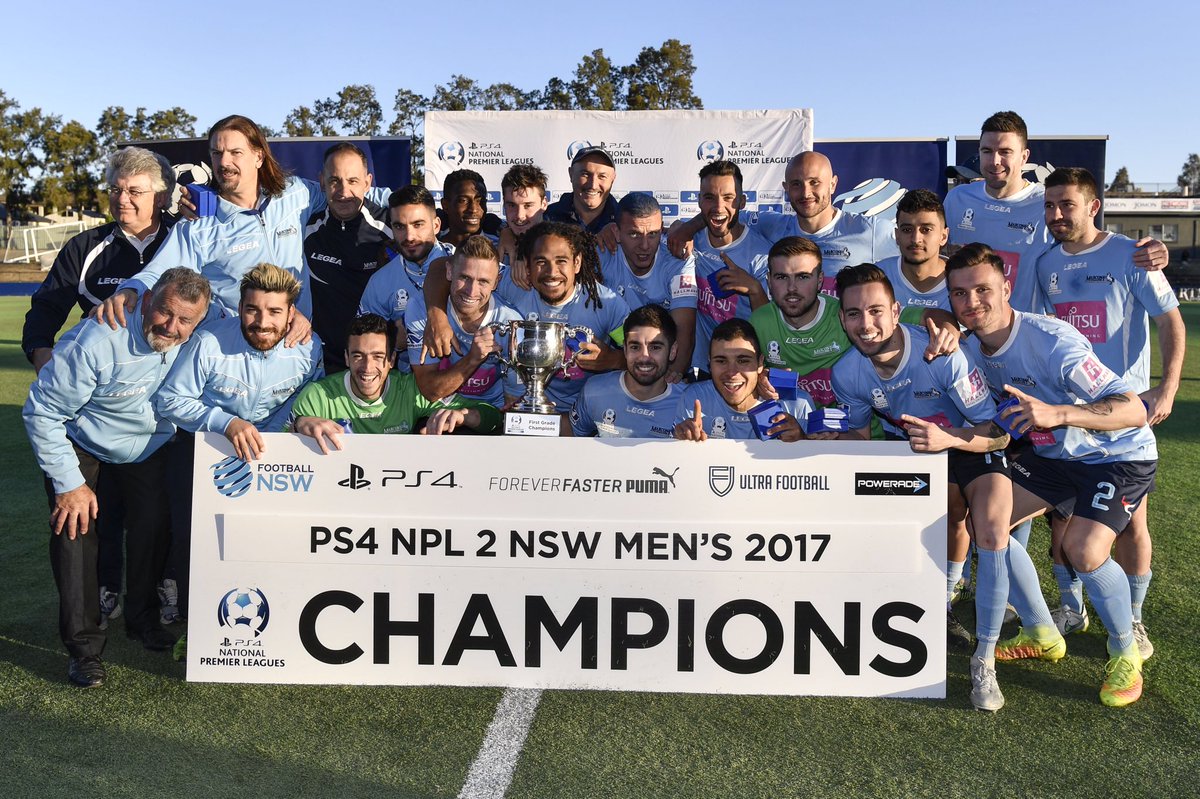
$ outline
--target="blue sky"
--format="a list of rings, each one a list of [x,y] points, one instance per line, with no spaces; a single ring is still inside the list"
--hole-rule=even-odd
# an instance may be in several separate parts
[[[458,72],[485,84],[506,80],[526,89],[541,88],[550,76],[569,77],[581,56],[599,47],[619,64],[631,63],[640,49],[676,37],[694,48],[695,90],[709,109],[814,107],[817,138],[951,137],[972,134],[990,112],[1010,108],[1024,115],[1033,135],[1108,134],[1107,182],[1125,164],[1135,182],[1173,182],[1189,152],[1200,152],[1200,114],[1190,42],[1200,22],[1200,7],[1188,2],[949,2],[703,3],[605,2],[592,8],[573,2],[336,3],[299,0],[288,3],[149,3],[134,0],[115,5],[69,1],[10,4],[2,14],[6,31],[0,88],[20,103],[93,126],[106,105],[154,110],[179,105],[197,116],[199,129],[234,111],[278,128],[291,108],[331,95],[349,83],[373,83],[390,122],[391,97],[402,87],[426,94]]]

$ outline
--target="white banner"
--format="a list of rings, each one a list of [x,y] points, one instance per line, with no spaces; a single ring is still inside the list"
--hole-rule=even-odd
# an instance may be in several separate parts
[[[779,206],[784,166],[796,153],[813,149],[813,109],[743,111],[431,111],[425,113],[426,185],[440,198],[443,179],[452,171],[464,168],[481,173],[488,187],[489,211],[501,214],[500,181],[514,163],[538,164],[549,175],[549,198],[552,202],[571,190],[568,173],[571,157],[584,146],[602,146],[612,155],[617,173],[612,194],[618,198],[631,191],[651,192],[663,207],[664,218],[689,217],[698,212],[699,171],[707,162],[723,158],[737,162],[742,170],[749,211],[757,210],[759,201]],[[758,187],[766,187],[767,196],[759,197]]]
[[[944,609],[946,469],[944,456],[914,456],[904,443],[663,441],[449,437],[345,436],[344,450],[323,457],[306,437],[269,434],[265,458],[249,464],[236,460],[224,436],[197,436],[187,677],[192,681],[449,685],[761,694],[944,697],[946,683]]]

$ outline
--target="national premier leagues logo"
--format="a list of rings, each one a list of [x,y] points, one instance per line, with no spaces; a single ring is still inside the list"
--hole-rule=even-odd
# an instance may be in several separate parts
[[[462,163],[465,158],[465,150],[461,142],[455,141],[446,141],[439,146],[437,153],[439,160],[443,161],[456,166]]]
[[[724,155],[724,146],[720,141],[714,140],[709,140],[699,143],[697,150],[697,159],[706,162],[711,162],[722,159]]]
[[[216,488],[221,495],[232,498],[240,497],[249,491],[252,483],[252,477],[250,464],[235,456],[230,456],[209,467],[213,472],[213,479]]]
[[[576,140],[571,142],[568,146],[566,154],[569,162],[573,160],[575,156],[580,150],[594,146],[589,140]]]
[[[220,600],[217,611],[218,623],[239,633],[245,632],[255,637],[261,634],[268,624],[270,611],[266,597],[259,588],[238,588],[228,591]]]

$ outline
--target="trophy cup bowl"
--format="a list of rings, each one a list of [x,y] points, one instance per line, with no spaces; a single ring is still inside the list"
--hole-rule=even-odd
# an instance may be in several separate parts
[[[559,422],[554,403],[545,397],[545,386],[557,371],[568,369],[574,362],[576,353],[569,353],[565,342],[582,334],[590,338],[593,332],[585,327],[533,320],[516,320],[493,325],[493,329],[499,337],[508,336],[507,347],[501,347],[498,357],[507,368],[514,369],[525,386],[525,393],[515,406],[505,414],[505,432],[509,434],[528,435],[558,435]]]

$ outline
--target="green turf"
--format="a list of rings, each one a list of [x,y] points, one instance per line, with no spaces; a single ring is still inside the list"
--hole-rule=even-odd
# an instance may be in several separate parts
[[[1000,664],[999,677],[1009,705],[994,716],[970,708],[966,657],[951,656],[947,701],[732,697],[596,692],[545,693],[508,796],[551,797],[1022,796],[1197,795],[1195,770],[1200,757],[1200,650],[1196,635],[1200,601],[1193,587],[1200,570],[1200,368],[1192,357],[1173,416],[1158,430],[1163,465],[1149,513],[1155,538],[1155,577],[1145,616],[1158,650],[1147,666],[1144,700],[1124,710],[1103,709],[1096,697],[1104,662],[1104,633],[1094,614],[1092,631],[1070,639],[1070,656],[1057,664]],[[106,654],[111,684],[98,691],[81,692],[65,683],[66,656],[57,637],[53,587],[46,554],[46,503],[19,416],[32,373],[19,350],[19,328],[28,299],[3,297],[0,301],[0,422],[13,431],[0,442],[0,495],[4,503],[0,552],[0,797],[130,796],[431,797],[456,796],[490,719],[500,691],[480,689],[194,685],[182,682],[183,667],[126,642],[116,621]],[[1200,305],[1184,308],[1194,353],[1200,345]],[[1045,527],[1035,527],[1032,549],[1044,565]]]

